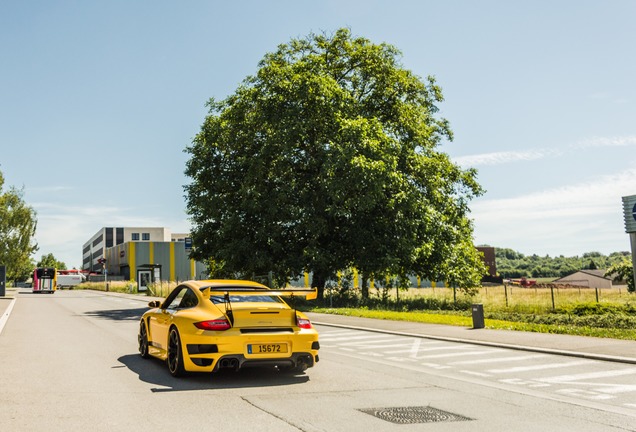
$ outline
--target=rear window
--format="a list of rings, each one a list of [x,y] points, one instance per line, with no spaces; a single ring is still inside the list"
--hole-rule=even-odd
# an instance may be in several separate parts
[[[278,297],[274,296],[258,295],[230,295],[229,299],[231,303],[250,302],[265,302],[280,303],[281,301]],[[225,300],[224,296],[219,296],[213,295],[209,298],[214,304],[225,303]]]
[[[252,302],[260,302],[283,303],[283,301],[277,296],[268,295],[257,293],[253,294],[245,295],[230,295],[229,299],[231,303]],[[210,300],[215,304],[225,303],[225,298],[221,295],[211,295]],[[233,287],[227,286],[225,287],[212,288],[212,290],[220,291],[227,290],[231,290],[235,289],[240,291],[247,289],[244,287]],[[206,288],[201,288],[201,292],[202,291],[208,287],[204,287]],[[263,289],[262,291],[266,292],[268,291]]]

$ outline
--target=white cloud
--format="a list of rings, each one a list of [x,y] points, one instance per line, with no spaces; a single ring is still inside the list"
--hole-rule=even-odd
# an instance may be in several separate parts
[[[534,161],[552,157],[558,157],[577,150],[596,148],[621,147],[636,146],[636,136],[618,136],[616,137],[593,137],[568,146],[566,150],[551,148],[542,148],[531,150],[496,152],[471,155],[461,156],[454,158],[455,163],[463,167],[489,166],[520,162]]]
[[[552,157],[562,155],[561,151],[553,149],[537,149],[535,150],[519,151],[501,152],[497,152],[481,154],[462,156],[453,159],[454,161],[461,166],[466,167],[471,167],[483,165],[497,165],[523,161],[530,161],[542,159],[548,157]]]
[[[636,136],[626,136],[620,137],[596,137],[585,140],[573,145],[572,148],[575,149],[597,148],[602,147],[623,147],[632,146],[636,145]]]
[[[629,237],[625,235],[621,197],[636,194],[636,168],[611,175],[603,176],[586,182],[505,199],[476,200],[471,207],[475,226],[475,239],[477,244],[489,244],[534,253],[557,255],[577,255],[587,251],[601,251],[607,253],[629,249]]]

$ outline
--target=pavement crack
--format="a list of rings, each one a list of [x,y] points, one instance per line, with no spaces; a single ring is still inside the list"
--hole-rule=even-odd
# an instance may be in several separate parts
[[[287,419],[278,415],[259,406],[251,401],[245,397],[241,396],[241,399],[255,408],[279,420],[300,431],[305,432],[310,432],[305,429],[293,423]]]

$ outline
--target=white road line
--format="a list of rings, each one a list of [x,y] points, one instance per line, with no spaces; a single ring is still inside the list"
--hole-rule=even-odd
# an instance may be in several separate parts
[[[377,339],[362,341],[352,341],[346,345],[361,346],[371,345],[382,346],[388,346],[390,345],[384,345],[385,342],[391,342],[396,340],[392,338],[386,338],[384,339]],[[395,346],[399,347],[401,346],[405,346],[404,342],[401,343],[392,345],[391,346]]]
[[[9,305],[3,314],[0,318],[0,335],[10,315],[14,305],[16,301],[16,297],[12,299]]]
[[[534,355],[520,356],[504,357],[492,358],[488,359],[470,360],[448,363],[454,365],[475,364],[498,363],[509,362],[522,361],[534,359],[548,357],[544,354],[536,354]]]
[[[542,370],[562,368],[582,365],[591,363],[588,360],[581,361],[577,361],[565,363],[556,363],[537,365],[528,366],[524,366],[502,369],[491,369],[487,371],[490,373],[499,374],[512,373]]]
[[[535,380],[526,380],[518,378],[511,378],[507,379],[500,379],[499,382],[507,384],[520,385],[527,386],[531,388],[535,388],[550,387],[550,384],[542,383]]]
[[[471,375],[482,377],[488,377],[492,376],[489,374],[473,371],[465,370],[461,370],[458,372],[466,374]]]
[[[450,353],[438,354],[433,355],[417,356],[418,359],[431,359],[436,358],[434,359],[444,358],[472,356],[492,354],[493,352],[491,349],[486,351],[470,351]]]
[[[557,376],[551,377],[542,378],[539,380],[543,382],[554,383],[565,383],[573,381],[578,381],[582,380],[613,377],[636,374],[636,368],[627,368],[629,369],[618,370],[604,371],[575,374]]]
[[[324,335],[330,337],[335,336],[333,337],[345,336],[357,333],[350,331],[336,331],[330,332],[332,331],[320,331],[321,335]]]
[[[362,335],[360,336],[354,336],[338,337],[332,338],[334,337],[328,337],[328,335],[325,339],[329,340],[330,342],[345,341],[361,340],[378,338],[380,336],[376,335]]]
[[[409,357],[413,358],[417,358],[417,355],[419,351],[419,349],[421,345],[421,339],[415,339],[413,344],[411,348],[411,351]]]
[[[345,344],[351,346],[355,346],[360,348],[371,349],[371,348],[376,349],[381,349],[383,350],[387,348],[399,348],[407,346],[403,344],[393,344],[389,345],[385,344],[376,344],[376,341],[372,341],[365,343],[357,343]],[[406,352],[410,352],[410,350],[401,350],[397,351],[387,351],[384,353],[388,354],[401,353]]]
[[[580,389],[560,389],[555,392],[561,394],[569,396],[582,398],[592,400],[610,400],[616,398],[613,396],[604,394],[600,394],[596,392],[592,391],[588,391]]]
[[[450,369],[451,367],[446,365],[442,365],[435,363],[421,363],[422,366],[428,367],[440,370],[445,369]]]

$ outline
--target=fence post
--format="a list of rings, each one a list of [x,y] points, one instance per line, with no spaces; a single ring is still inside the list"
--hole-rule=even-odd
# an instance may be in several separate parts
[[[551,286],[551,294],[552,304],[552,308],[553,312],[555,309],[555,305],[554,292],[554,288],[555,287]]]
[[[508,307],[508,297],[507,286],[508,285],[504,284],[504,288],[505,300],[506,307]]]
[[[596,294],[596,302],[599,303],[599,296],[598,287],[595,288]]]

